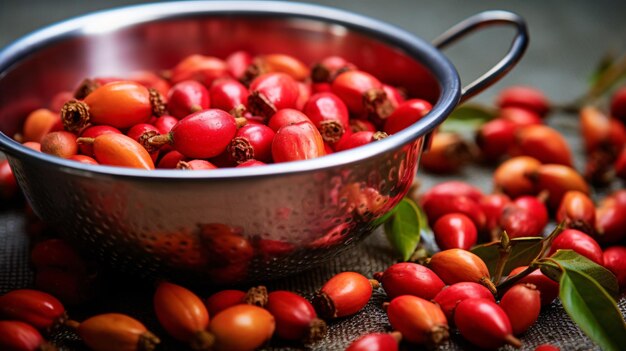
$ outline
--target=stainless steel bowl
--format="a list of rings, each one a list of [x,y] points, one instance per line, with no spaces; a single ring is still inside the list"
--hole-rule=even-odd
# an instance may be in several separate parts
[[[519,60],[528,42],[524,20],[510,12],[494,11],[481,13],[455,26],[431,44],[403,30],[377,20],[326,7],[284,2],[210,2],[163,3],[130,7],[91,14],[57,24],[24,37],[0,52],[0,148],[6,153],[22,190],[38,215],[61,231],[64,236],[114,267],[137,274],[165,276],[214,284],[267,280],[302,271],[328,259],[353,245],[376,227],[378,219],[397,204],[412,183],[427,137],[451,112],[457,104],[495,82]],[[188,54],[199,53],[221,57],[241,48],[254,54],[278,52],[292,54],[311,64],[329,55],[340,55],[388,83],[406,87],[411,96],[426,98],[435,105],[432,111],[420,121],[393,136],[363,147],[312,160],[250,168],[186,172],[170,170],[150,171],[76,163],[29,150],[10,138],[20,127],[26,113],[45,105],[56,92],[73,88],[85,77],[119,75],[139,69],[168,69]],[[517,31],[508,53],[496,66],[462,90],[456,69],[436,47],[442,48],[471,31],[492,24],[512,25]]]

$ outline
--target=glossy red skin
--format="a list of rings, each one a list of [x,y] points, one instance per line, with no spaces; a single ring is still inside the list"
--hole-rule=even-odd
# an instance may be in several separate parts
[[[486,229],[490,231],[496,229],[499,225],[499,221],[505,206],[511,203],[511,199],[507,195],[500,193],[491,194],[485,195],[480,199],[480,205],[486,217]]]
[[[332,92],[331,85],[330,83],[326,82],[313,82],[311,85],[311,92],[312,94],[324,92]]]
[[[218,313],[225,309],[236,305],[245,303],[246,292],[239,290],[223,290],[213,294],[207,298],[206,303],[207,308],[210,316],[214,316]]]
[[[508,290],[501,298],[499,305],[505,312],[509,318],[514,335],[521,335],[533,325],[537,320],[540,313],[541,303],[540,292],[532,285],[517,284]]]
[[[248,90],[243,84],[236,80],[228,78],[224,78],[214,82],[209,91],[211,103],[211,108],[221,109],[227,112],[229,112],[241,105],[246,106],[249,94]]]
[[[536,192],[547,191],[548,195],[547,204],[549,209],[556,210],[560,203],[564,194],[569,191],[574,190],[580,191],[589,195],[589,185],[578,171],[570,167],[558,164],[541,164],[534,172],[530,172],[525,175],[528,179],[533,181]]]
[[[178,119],[172,116],[166,115],[165,115],[155,119],[153,124],[158,130],[160,135],[161,134],[165,134],[169,133],[175,124],[178,123]]]
[[[274,114],[269,120],[268,125],[274,132],[278,132],[284,126],[293,124],[301,122],[307,122],[307,121],[312,123],[310,119],[303,113],[295,109],[282,109]]]
[[[136,71],[129,75],[128,78],[130,80],[139,83],[148,88],[152,88],[158,91],[162,96],[166,96],[170,88],[170,84],[164,79],[155,73],[151,71]]]
[[[31,264],[37,269],[50,268],[56,268],[71,272],[84,273],[87,269],[85,260],[80,256],[74,248],[61,239],[55,238],[38,242],[32,249],[30,253]]]
[[[65,131],[57,131],[46,134],[41,141],[41,152],[63,158],[68,158],[78,153],[78,145],[76,141],[77,137],[75,134]]]
[[[275,332],[281,339],[298,341],[306,339],[309,334],[313,320],[317,318],[317,314],[309,301],[299,295],[292,292],[279,290],[271,292],[268,296],[268,302],[265,308],[274,316],[276,324]]]
[[[323,139],[319,132],[311,122],[300,122],[299,123],[288,125],[281,128],[274,137],[272,144],[272,157],[275,163],[303,160],[324,156],[325,152]]]
[[[173,148],[187,157],[193,158],[204,159],[214,157],[222,153],[235,135],[237,131],[237,126],[234,117],[226,112],[218,109],[210,109],[191,114],[178,122],[172,129],[170,133]]]
[[[595,227],[595,205],[588,195],[578,191],[569,191],[564,195],[556,214],[556,220],[559,224],[564,221],[567,227],[580,230],[591,235]]]
[[[7,351],[37,351],[44,341],[40,333],[34,328],[26,323],[18,321],[0,321],[0,349]]]
[[[409,262],[402,262],[393,265],[386,269],[380,281],[387,295],[391,299],[403,295],[410,295],[429,300],[433,298],[444,288],[445,284],[434,272],[425,266]]]
[[[93,165],[97,165],[99,164],[96,160],[91,157],[84,155],[74,155],[72,156],[67,159],[72,160],[73,160],[81,163]]]
[[[18,190],[18,185],[12,170],[7,160],[2,160],[0,163],[0,198],[5,199],[10,199],[17,194]]]
[[[605,249],[603,253],[603,257],[604,267],[611,271],[616,277],[621,291],[622,290],[626,289],[626,246],[613,246]]]
[[[127,81],[116,81],[101,86],[89,94],[83,101],[89,106],[90,123],[100,125],[108,125],[117,128],[124,129],[140,123],[144,123],[148,121],[152,115],[152,109],[149,90],[139,83]]]
[[[359,147],[370,143],[376,141],[373,137],[375,133],[368,131],[363,131],[350,134],[344,139],[337,143],[335,150],[338,152],[347,150]]]
[[[311,96],[304,105],[302,111],[321,132],[323,132],[322,126],[322,122],[329,121],[333,121],[340,125],[343,128],[344,132],[349,128],[349,114],[345,103],[334,94],[329,92],[325,93],[318,93]],[[327,141],[332,142],[332,140],[324,139]]]
[[[375,132],[377,131],[377,127],[371,122],[367,120],[361,119],[353,118],[349,120],[350,128],[351,132],[368,131]]]
[[[328,73],[327,80],[320,81],[316,75],[312,75],[313,80],[317,83],[324,82],[332,82],[336,75],[340,70],[351,70],[356,69],[355,65],[349,62],[345,58],[338,56],[328,56],[320,61],[316,66],[319,66]]]
[[[432,256],[428,264],[430,269],[432,269],[445,283],[450,285],[461,282],[472,282],[481,283],[490,278],[490,274],[486,265],[482,259],[470,251],[459,249],[450,249],[437,252]]]
[[[473,185],[463,181],[454,180],[450,180],[439,183],[433,186],[424,193],[421,198],[423,202],[435,197],[440,196],[466,196],[470,198],[475,201],[479,202],[484,196],[481,190],[477,187]]]
[[[110,126],[104,125],[100,125],[96,126],[91,126],[86,128],[81,132],[80,137],[96,138],[98,136],[104,134],[109,134],[113,133],[117,134],[121,134],[121,131],[118,129]],[[91,156],[89,157],[94,157],[93,144],[81,143],[79,146],[80,152],[84,155]]]
[[[267,163],[272,161],[272,144],[275,134],[275,133],[270,127],[260,124],[248,124],[238,129],[236,135],[231,141],[228,147],[228,150],[233,158],[238,164],[253,159]],[[244,153],[235,151],[234,145],[240,144],[242,143],[247,143],[247,148],[250,151]]]
[[[456,326],[463,337],[470,342],[475,345],[485,349],[496,349],[502,346],[506,343],[504,338],[512,334],[512,328],[509,319],[504,311],[493,301],[486,299],[466,299],[458,304],[454,316]]]
[[[622,123],[626,123],[626,87],[621,87],[612,95],[611,99],[610,110],[612,117],[619,119]]]
[[[187,160],[187,158],[183,155],[177,151],[173,150],[164,155],[158,162],[156,168],[161,169],[172,169],[176,168],[177,164],[181,161]]]
[[[101,164],[106,165],[146,169],[151,170],[155,168],[153,158],[143,146],[136,141],[126,135],[125,134],[103,134],[94,139],[94,158]]]
[[[363,336],[351,343],[345,351],[398,351],[398,341],[391,334],[383,333],[371,333]]]
[[[483,156],[487,161],[496,161],[505,156],[516,140],[514,139],[518,126],[514,123],[506,119],[498,118],[487,122],[481,126],[476,135],[476,143],[479,147]]]
[[[519,282],[519,284],[526,284],[526,283],[534,285],[540,292],[541,305],[544,306],[550,305],[559,294],[559,283],[545,276],[538,268],[523,278]],[[520,273],[525,270],[528,266],[522,266],[514,269],[509,273],[509,277],[512,277]]]
[[[581,255],[586,257],[599,265],[603,265],[603,254],[600,245],[590,236],[576,229],[566,229],[557,236],[553,241],[548,255],[553,255],[558,249],[568,249],[573,250]]]
[[[61,302],[53,296],[44,292],[28,289],[20,289],[11,291],[0,297],[0,316],[2,319],[17,320],[24,322],[40,330],[45,330],[55,325],[64,314],[65,309]]]
[[[515,144],[513,148],[512,154],[517,155],[524,155],[533,157],[545,164],[559,164],[572,167],[573,163],[573,157],[569,146],[567,142],[560,132],[548,126],[542,125],[531,125],[519,129],[516,133],[515,140]]]
[[[535,185],[526,175],[530,173],[536,173],[541,164],[538,160],[528,156],[518,156],[507,160],[501,163],[494,172],[493,177],[494,188],[498,191],[502,191],[513,199],[522,195],[532,194],[536,193]]]
[[[143,123],[134,126],[129,129],[126,133],[127,136],[138,142],[139,142],[141,136],[148,132],[154,132],[158,134],[160,134],[160,130],[155,126],[151,124]]]
[[[283,73],[276,72],[264,74],[254,79],[249,88],[251,94],[257,93],[264,96],[274,107],[276,112],[286,108],[296,108],[300,90],[298,83],[293,78],[288,75]],[[248,106],[251,110],[252,113],[261,115],[263,114],[253,111],[249,96],[248,101]]]
[[[222,60],[215,57],[195,54],[187,57],[180,61],[171,71],[171,82],[175,84],[179,82],[191,79],[195,80],[209,87],[214,80],[221,77],[227,76],[228,72],[226,63]]]
[[[309,82],[306,82],[298,81],[298,98],[296,102],[296,109],[301,110],[305,107],[304,106],[309,99],[313,93],[312,88]]]
[[[167,96],[167,108],[170,114],[176,118],[181,119],[192,113],[207,109],[210,107],[210,99],[209,92],[205,86],[198,82],[193,80],[186,80],[178,83],[171,87]]]
[[[626,203],[620,200],[615,195],[610,195],[601,201],[599,205],[596,209],[596,229],[594,237],[600,244],[611,244],[619,242],[626,237],[626,232],[624,229],[626,226]]]
[[[404,97],[397,88],[394,87],[383,83],[383,89],[387,96],[393,108],[396,109],[407,100]]]
[[[446,316],[446,317],[450,324],[454,322],[454,312],[458,304],[465,299],[475,299],[479,298],[488,299],[494,302],[496,301],[492,293],[485,286],[473,282],[459,282],[443,288],[432,300],[439,305]]]
[[[372,294],[372,286],[367,277],[355,272],[342,272],[332,277],[325,283],[320,292],[326,294],[333,302],[335,313],[334,317],[342,317],[352,315],[360,311],[369,301]]]
[[[459,213],[451,213],[443,216],[438,219],[433,226],[433,230],[437,244],[441,250],[445,250],[455,248],[460,248],[468,251],[472,246],[476,245],[478,235],[476,227],[470,218],[463,214]]]
[[[237,305],[224,310],[212,318],[209,327],[209,332],[214,335],[216,341],[213,348],[217,351],[233,351],[237,350],[244,351],[250,351],[255,350],[265,344],[270,340],[275,329],[275,319],[267,310],[253,305]]]
[[[500,107],[507,107],[514,106],[524,108],[536,112],[540,117],[545,117],[550,107],[550,104],[547,98],[543,92],[536,88],[527,86],[512,86],[505,89],[501,90],[498,96],[496,104]]]
[[[229,74],[236,79],[241,78],[244,74],[249,65],[252,63],[253,59],[252,55],[248,52],[240,50],[242,51],[236,51],[228,55],[225,60],[227,68]]]
[[[266,163],[257,160],[251,159],[237,165],[236,168],[253,167],[266,165]]]
[[[167,332],[171,336],[180,341],[187,342],[192,342],[198,332],[206,330],[209,324],[209,314],[202,300],[196,294],[181,286],[164,281],[158,284],[153,299],[153,304],[155,313],[160,324]]]
[[[430,196],[422,199],[421,203],[422,207],[426,214],[429,221],[432,225],[442,216],[449,213],[461,213],[466,215],[472,219],[478,230],[482,230],[486,223],[486,216],[478,202],[467,196],[461,195],[451,195]]]
[[[398,132],[418,121],[426,115],[432,109],[432,105],[427,101],[420,99],[410,99],[400,104],[388,117],[385,121],[383,131],[390,135]]]
[[[536,197],[526,195],[517,198],[516,200],[504,207],[500,220],[500,225],[503,230],[506,230],[510,238],[541,236],[543,235],[543,231],[549,220],[548,210],[544,203],[538,200]]]
[[[619,154],[614,164],[614,168],[616,173],[616,176],[622,179],[622,180],[626,180],[626,148],[623,148],[621,152]]]
[[[436,328],[447,327],[448,323],[444,314],[439,306],[427,300],[417,297],[408,295],[405,295],[394,298],[387,307],[387,313],[389,321],[393,329],[399,331],[405,340],[417,344],[427,344],[432,342],[432,337],[431,332]]]
[[[332,92],[340,98],[346,105],[349,111],[357,115],[361,115],[367,112],[363,97],[367,92],[373,89],[382,89],[383,87],[382,83],[375,77],[368,73],[356,70],[350,70],[352,71],[343,72],[334,79],[331,85]]]
[[[499,113],[497,118],[507,120],[514,123],[516,126],[521,127],[531,125],[541,124],[544,122],[541,118],[536,112],[520,107],[511,106],[502,108]]]

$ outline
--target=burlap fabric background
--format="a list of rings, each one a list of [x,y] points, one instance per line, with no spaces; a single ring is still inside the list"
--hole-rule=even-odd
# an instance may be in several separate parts
[[[152,285],[148,282],[137,282],[130,278],[111,273],[102,297],[88,304],[68,308],[71,317],[78,320],[103,312],[122,312],[133,316],[145,323],[148,328],[156,333],[163,341],[157,350],[187,350],[184,346],[167,337],[165,332],[160,328],[152,311]],[[370,276],[375,272],[383,270],[394,262],[392,252],[382,232],[378,231],[362,242],[357,244],[352,250],[317,268],[285,279],[267,284],[269,289],[287,289],[309,297],[330,277],[335,273],[348,270],[355,271]],[[22,214],[15,210],[5,210],[0,213],[0,294],[14,289],[31,286],[33,275],[28,262],[29,242],[28,237],[24,232],[24,219]],[[387,331],[390,327],[386,315],[380,305],[387,299],[384,290],[378,289],[365,309],[354,316],[331,322],[328,334],[323,340],[311,345],[288,345],[275,340],[267,350],[344,350],[353,340],[366,333]],[[555,302],[541,313],[539,320],[521,339],[524,343],[523,350],[532,350],[540,344],[547,343],[560,346],[562,350],[586,350],[599,349],[573,324],[559,303]],[[64,350],[86,350],[74,334],[66,330],[61,330],[52,337],[56,344]],[[438,350],[473,350],[472,346],[465,342],[457,335],[452,335],[451,340],[440,346]],[[626,311],[626,298],[622,298],[619,305],[622,312]],[[209,291],[197,291],[202,296],[208,296]],[[403,345],[409,349],[420,349],[414,346]]]

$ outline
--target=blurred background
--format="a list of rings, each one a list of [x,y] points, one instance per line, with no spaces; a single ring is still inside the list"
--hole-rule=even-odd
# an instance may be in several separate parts
[[[442,1],[389,0],[332,1],[328,0],[310,0],[306,2],[341,8],[379,19],[403,28],[427,40],[431,40],[456,23],[483,10],[504,9],[518,13],[527,20],[531,39],[527,53],[520,63],[510,74],[494,87],[476,97],[475,101],[490,103],[499,89],[505,86],[516,84],[532,85],[541,89],[554,101],[561,102],[573,100],[584,92],[593,71],[604,55],[610,52],[620,55],[626,52],[626,2],[613,0],[487,1],[446,0]],[[27,33],[56,22],[93,11],[154,1],[113,0],[103,1],[68,0],[0,0],[0,47],[3,47]],[[481,31],[463,40],[445,51],[457,68],[464,83],[471,81],[493,65],[507,49],[513,34],[511,29],[502,27]]]

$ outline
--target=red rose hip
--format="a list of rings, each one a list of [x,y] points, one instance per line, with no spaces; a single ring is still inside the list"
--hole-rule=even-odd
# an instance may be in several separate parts
[[[313,303],[320,315],[324,318],[335,318],[342,317],[354,314],[360,311],[368,302],[372,294],[373,286],[378,286],[378,282],[371,281],[361,274],[354,272],[342,272],[329,279],[315,297]]]
[[[168,91],[168,102],[167,107],[172,116],[180,119],[192,113],[207,109],[210,107],[210,99],[209,92],[205,86],[194,80],[186,80],[176,84]]]
[[[465,299],[472,299],[481,298],[488,299],[494,302],[496,301],[491,291],[482,285],[472,282],[459,282],[446,287],[437,294],[433,299],[441,308],[449,322],[449,323],[453,323],[454,319],[454,312],[458,304]]]
[[[297,101],[299,96],[299,87],[297,82],[289,75],[282,73],[267,73],[256,78],[250,85],[250,94],[248,98],[248,108],[252,114],[264,117],[266,119],[270,117],[279,110],[286,108],[296,108]]]
[[[315,94],[308,99],[304,106],[302,111],[312,122],[318,128],[325,142],[334,143],[338,141],[349,127],[349,117],[348,110],[344,102],[335,95],[328,92],[324,92]]]
[[[239,129],[238,130],[235,136],[230,142],[227,148],[227,150],[232,158],[239,164],[251,159],[255,159],[262,162],[271,162],[272,158],[272,144],[275,134],[271,128],[261,124],[248,124]]]
[[[312,123],[306,121],[284,126],[276,133],[273,139],[271,148],[273,161],[277,163],[284,162],[311,159],[325,155],[325,149],[322,136]]]
[[[484,349],[489,349],[493,350],[507,344],[517,348],[521,347],[521,342],[513,336],[511,324],[507,315],[495,302],[487,299],[466,299],[458,304],[455,313],[455,323],[462,336],[473,344]]]
[[[407,262],[403,262],[392,265],[384,271],[379,279],[375,276],[382,284],[383,288],[390,299],[403,295],[411,295],[423,298],[429,300],[433,298],[444,288],[445,284],[433,271],[426,267],[415,263]]]
[[[603,253],[603,257],[604,267],[611,271],[616,277],[620,288],[623,291],[626,287],[626,246],[613,246],[605,249]]]
[[[423,344],[431,347],[436,346],[448,339],[449,335],[448,328],[448,323],[444,314],[439,306],[427,300],[418,297],[407,295],[403,295],[392,300],[387,307],[387,313],[389,321],[393,328],[401,333],[404,340],[417,344]]]
[[[576,229],[566,229],[557,236],[553,241],[548,255],[553,255],[558,249],[571,249],[583,256],[600,265],[603,265],[603,256],[602,249],[596,241],[588,235]]]
[[[368,334],[359,338],[351,343],[345,351],[399,351],[398,344],[402,336],[399,332],[393,332],[391,333],[376,333]]]
[[[273,291],[268,296],[268,301],[265,307],[274,317],[276,322],[276,334],[281,338],[285,340],[303,341],[308,342],[316,341],[322,338],[326,331],[327,327],[325,322],[317,317],[315,310],[309,301],[294,293],[287,291]]]
[[[541,302],[540,293],[533,284],[517,284],[508,290],[503,296],[499,304],[509,318],[512,328],[513,335],[521,335],[537,321],[541,307]]]
[[[44,292],[28,289],[21,289],[11,291],[0,297],[0,316],[2,319],[17,320],[24,322],[42,331],[48,331],[55,326],[62,324],[67,317],[65,309],[61,302],[53,296]]]
[[[463,214],[459,213],[452,213],[440,217],[435,223],[433,230],[437,244],[441,250],[445,250],[454,248],[458,248],[468,250],[477,243],[477,231],[476,227],[470,218]]]

